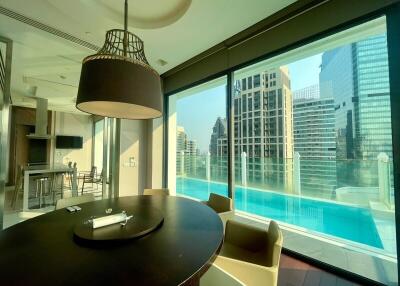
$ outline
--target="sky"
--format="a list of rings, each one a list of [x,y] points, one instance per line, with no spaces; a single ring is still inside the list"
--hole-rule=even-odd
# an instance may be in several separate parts
[[[215,121],[219,117],[226,118],[226,85],[221,85],[178,100],[176,105],[178,126],[183,126],[187,135],[190,140],[195,140],[201,153],[207,152],[209,148],[210,138]],[[322,54],[318,54],[295,62],[288,65],[291,83],[291,88],[293,91],[319,83],[319,73]]]

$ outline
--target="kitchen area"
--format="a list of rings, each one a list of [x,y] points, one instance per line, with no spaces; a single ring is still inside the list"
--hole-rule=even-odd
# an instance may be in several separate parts
[[[5,194],[4,219],[4,226],[6,227],[30,217],[54,210],[55,204],[58,199],[90,193],[101,197],[101,170],[92,167],[92,154],[93,118],[89,115],[48,110],[48,99],[36,97],[35,102],[35,107],[12,106],[10,112],[10,139],[8,156],[9,171]]]

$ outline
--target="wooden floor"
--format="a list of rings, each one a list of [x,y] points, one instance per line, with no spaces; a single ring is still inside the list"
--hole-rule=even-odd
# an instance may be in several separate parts
[[[310,286],[314,285],[329,286],[333,286],[337,285],[344,286],[348,286],[359,285],[339,277],[335,275],[320,269],[301,261],[286,255],[282,254],[281,256],[279,273],[278,280],[278,286],[298,286],[305,285]]]

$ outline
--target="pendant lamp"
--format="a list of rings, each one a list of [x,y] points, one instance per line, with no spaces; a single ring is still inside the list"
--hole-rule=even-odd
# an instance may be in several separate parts
[[[128,5],[127,0],[125,0],[124,23],[124,30],[119,29],[107,30],[105,43],[98,53],[87,57],[83,61],[77,97],[76,106],[81,111],[106,117],[133,119],[148,119],[162,116],[162,97],[160,76],[148,63],[144,53],[144,45],[142,40],[134,34],[127,31],[127,21]]]

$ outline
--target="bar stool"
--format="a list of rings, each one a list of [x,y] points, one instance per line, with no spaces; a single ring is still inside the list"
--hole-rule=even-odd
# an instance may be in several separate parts
[[[43,207],[42,206],[42,197],[44,202],[45,200],[45,196],[49,194],[49,184],[51,180],[50,181],[49,177],[39,177],[33,180],[36,182],[36,191],[35,196],[38,197],[39,201],[39,208]]]
[[[59,192],[62,200],[64,193],[64,179],[65,175],[64,172],[58,172],[53,174],[53,178],[51,186],[51,190],[53,199],[53,203],[55,206],[56,200],[55,198]]]

